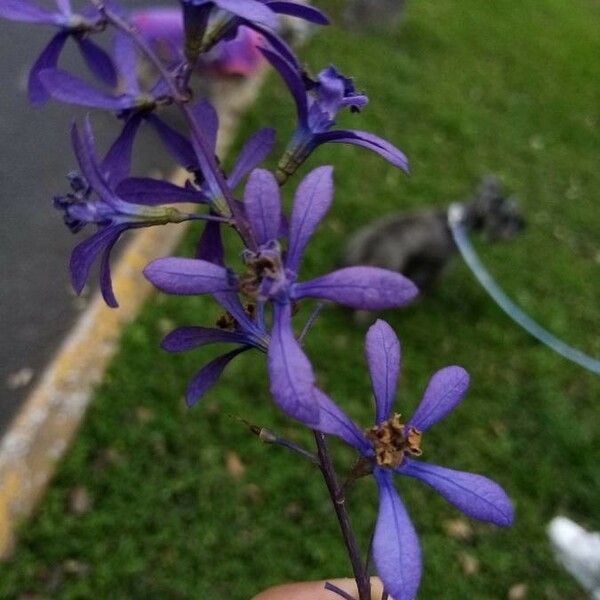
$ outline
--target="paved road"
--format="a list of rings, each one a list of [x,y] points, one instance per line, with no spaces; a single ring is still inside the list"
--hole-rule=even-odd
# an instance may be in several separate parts
[[[52,103],[41,109],[34,109],[27,104],[25,90],[27,69],[50,36],[47,28],[0,21],[0,210],[2,217],[0,221],[0,328],[2,340],[0,344],[0,432],[7,426],[20,404],[35,384],[37,377],[85,304],[70,293],[67,269],[68,256],[77,239],[64,227],[60,214],[52,207],[52,195],[67,191],[65,174],[76,166],[67,137],[70,120],[79,113],[71,108]],[[154,139],[151,135],[137,143],[138,156],[136,168],[141,172],[160,167],[164,155],[153,151]],[[96,115],[95,123],[116,126],[104,115]],[[122,3],[131,7],[149,3],[143,1],[126,0]],[[75,64],[77,53],[68,53],[66,64]],[[27,383],[29,369],[33,370],[33,378]]]

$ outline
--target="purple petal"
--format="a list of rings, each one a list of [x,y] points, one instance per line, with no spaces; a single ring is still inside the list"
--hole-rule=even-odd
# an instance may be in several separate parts
[[[277,239],[281,221],[281,207],[279,187],[275,178],[271,172],[263,169],[255,169],[251,174],[246,185],[244,195],[244,209],[258,244],[265,244],[269,241]]]
[[[374,474],[378,487],[380,499],[379,511],[373,539],[373,556],[377,572],[384,585],[385,590],[396,600],[413,600],[416,596],[420,583],[422,568],[421,550],[418,538],[408,514],[393,485],[392,474],[381,469],[375,469]]]
[[[183,17],[181,7],[176,6],[171,7],[152,7],[136,9],[131,12],[130,21],[144,38],[149,43],[155,48],[157,43],[162,50],[164,45],[169,58],[177,56],[183,44]]]
[[[359,310],[382,310],[404,305],[413,300],[418,293],[416,286],[407,278],[398,273],[375,267],[358,267],[345,268],[312,280],[294,285],[292,294],[295,299],[309,297],[325,299]]]
[[[161,348],[169,352],[179,352],[189,350],[209,344],[216,343],[231,343],[246,344],[246,338],[242,334],[220,329],[193,326],[178,328],[168,334],[161,342]]]
[[[246,76],[255,72],[263,62],[263,58],[257,48],[257,43],[263,43],[262,38],[254,31],[242,25],[238,25],[240,19],[235,19],[235,23],[231,25],[229,33],[224,33],[225,39],[219,42],[214,48],[201,62],[201,69],[207,73],[212,73],[222,75],[237,75]]]
[[[212,221],[208,221],[205,226],[202,234],[198,242],[196,250],[196,258],[210,262],[222,266],[224,265],[224,250],[221,233],[221,227],[219,222]]]
[[[93,42],[88,37],[76,36],[74,38],[79,46],[82,56],[86,64],[92,73],[101,81],[112,87],[117,86],[117,74],[111,58],[103,49]]]
[[[201,130],[204,134],[207,142],[212,151],[216,151],[217,136],[219,127],[219,121],[217,113],[213,105],[207,99],[202,99],[193,105],[192,109],[196,121]]]
[[[235,164],[228,178],[228,184],[233,189],[239,184],[243,177],[259,165],[272,151],[275,141],[275,130],[270,128],[265,128],[260,130],[251,136],[244,145],[239,154]]]
[[[305,177],[297,188],[294,200],[290,225],[290,231],[288,252],[286,260],[286,267],[295,272],[297,271],[306,245],[322,219],[329,209],[333,198],[333,185],[332,174],[333,168],[329,166],[323,166],[314,170]]]
[[[311,365],[294,336],[291,326],[291,304],[273,304],[273,328],[268,353],[268,366],[270,382],[270,391],[276,403],[284,413],[310,426],[317,425],[319,420],[319,410],[315,393],[315,379]]]
[[[197,159],[192,145],[184,136],[166,124],[163,120],[152,114],[147,116],[147,121],[152,124],[164,145],[171,155],[179,164],[185,168],[194,168],[197,164]]]
[[[276,53],[264,48],[258,47],[261,52],[281,76],[291,93],[295,102],[297,114],[298,122],[301,126],[306,125],[308,118],[308,103],[306,90],[298,69]]]
[[[400,367],[400,341],[389,324],[382,320],[377,320],[375,324],[370,327],[365,338],[365,352],[369,368],[376,407],[376,424],[378,425],[389,417],[395,396]]]
[[[206,261],[196,259],[168,257],[156,259],[144,268],[144,276],[156,287],[162,291],[173,294],[182,295],[190,295],[221,292],[230,291],[232,287],[229,281],[228,272],[225,268]]]
[[[59,16],[46,10],[27,0],[0,0],[0,17],[11,20],[36,24],[60,24]]]
[[[87,180],[93,190],[105,201],[112,206],[115,200],[114,194],[108,187],[106,182],[100,170],[95,150],[93,134],[89,117],[86,117],[83,130],[83,136],[79,136],[79,131],[75,123],[71,129],[71,140],[81,173]]]
[[[120,135],[110,148],[103,161],[100,168],[110,188],[115,189],[119,183],[127,178],[130,172],[131,164],[133,143],[141,122],[141,117],[137,115],[133,115],[126,123],[123,128]]]
[[[114,50],[115,61],[121,78],[123,83],[123,88],[127,94],[135,97],[140,94],[140,90],[137,71],[137,54],[135,46],[131,38],[121,32],[117,32],[114,39]]]
[[[152,206],[177,203],[206,203],[207,199],[201,192],[190,189],[180,187],[166,181],[147,178],[132,177],[122,180],[117,187],[117,195],[128,202]]]
[[[48,69],[39,72],[39,78],[51,97],[62,102],[87,107],[118,111],[133,107],[133,100],[126,95],[114,96],[106,94],[91,86],[83,80],[59,69]]]
[[[315,24],[322,25],[329,25],[329,19],[319,10],[308,5],[300,4],[295,2],[279,1],[272,1],[267,3],[269,8],[274,12],[300,18]]]
[[[186,404],[191,408],[209,389],[213,387],[225,368],[231,360],[241,353],[249,349],[249,347],[242,347],[219,357],[206,365],[199,371],[195,375],[189,383],[186,393]]]
[[[315,388],[315,393],[319,407],[319,421],[315,428],[323,433],[334,435],[340,438],[363,454],[367,454],[371,451],[371,446],[361,430],[355,424],[327,395],[317,388]]]
[[[431,377],[421,401],[415,412],[407,424],[421,431],[425,431],[452,411],[462,399],[469,385],[469,374],[460,366],[449,366],[438,371]]]
[[[54,69],[58,62],[59,57],[69,36],[67,32],[60,32],[54,36],[35,62],[29,73],[28,90],[28,98],[31,103],[38,106],[44,103],[49,99],[49,95],[45,87],[39,79],[40,72],[49,69]]]
[[[419,479],[434,489],[443,497],[465,514],[470,517],[504,527],[511,525],[513,518],[513,508],[510,500],[502,488],[494,482],[483,476],[461,471],[457,471],[431,464],[406,458],[402,466],[396,471],[400,474]]]
[[[72,13],[72,9],[70,0],[55,0],[57,6],[60,11],[65,15],[69,15]]]
[[[245,22],[246,26],[258,33],[267,41],[272,51],[284,61],[296,69],[301,69],[298,60],[289,46],[278,34],[269,29],[249,22]],[[262,49],[257,46],[260,51]]]
[[[70,269],[72,285],[76,293],[80,294],[87,280],[91,266],[99,253],[113,243],[127,227],[123,226],[112,227],[110,226],[99,231],[82,242],[75,247],[71,255],[70,262]]]
[[[216,5],[222,9],[253,23],[264,26],[272,30],[276,29],[278,23],[275,13],[264,4],[256,0],[245,0],[241,2],[238,0],[213,0]]]
[[[315,138],[316,144],[330,143],[343,143],[361,146],[366,148],[378,154],[393,165],[403,170],[408,174],[409,170],[408,160],[403,152],[385,140],[375,135],[363,131],[345,130],[336,130],[318,134]]]
[[[101,262],[100,271],[100,287],[103,298],[108,306],[112,308],[118,308],[118,304],[113,289],[110,265],[110,255],[113,248],[118,239],[119,235],[109,243],[104,251]]]

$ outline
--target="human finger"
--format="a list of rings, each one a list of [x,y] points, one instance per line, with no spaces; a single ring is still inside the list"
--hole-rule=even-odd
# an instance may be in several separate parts
[[[271,588],[255,596],[252,600],[341,600],[340,596],[334,592],[325,589],[325,585],[328,581],[349,594],[354,598],[358,598],[356,583],[354,579],[336,579],[328,580],[288,584]],[[372,600],[380,600],[382,596],[383,590],[382,584],[378,578],[371,578]]]

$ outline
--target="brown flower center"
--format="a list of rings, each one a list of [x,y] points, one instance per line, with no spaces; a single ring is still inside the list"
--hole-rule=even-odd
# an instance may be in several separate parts
[[[281,270],[281,261],[275,257],[258,255],[255,257],[246,260],[246,271],[239,277],[239,287],[240,291],[251,298],[256,298],[260,285],[264,278],[270,278],[275,279]]]
[[[365,432],[366,436],[372,444],[375,454],[376,461],[378,465],[391,468],[398,468],[401,464],[405,453],[415,456],[419,456],[422,454],[421,443],[422,433],[414,427],[408,427],[401,422],[401,416],[395,413],[391,418],[383,422],[378,426],[372,427]]]

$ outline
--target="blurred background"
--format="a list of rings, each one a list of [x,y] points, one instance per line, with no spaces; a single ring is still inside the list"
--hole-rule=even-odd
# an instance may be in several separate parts
[[[473,235],[483,261],[513,300],[560,338],[594,356],[600,356],[600,212],[598,208],[600,129],[600,5],[594,0],[545,0],[541,2],[408,0],[394,22],[387,0],[370,9],[387,15],[384,22],[351,10],[343,0],[314,2],[332,16],[333,26],[317,32],[299,53],[312,73],[333,62],[371,98],[363,113],[341,115],[340,124],[384,136],[405,151],[412,164],[410,179],[362,149],[334,145],[317,150],[303,171],[325,163],[335,165],[336,202],[307,253],[302,278],[325,272],[340,262],[346,240],[366,223],[393,212],[446,206],[452,201],[469,199],[482,175],[493,174],[517,197],[528,227],[510,242],[494,244]],[[14,558],[0,566],[0,598],[188,598],[244,600],[278,582],[346,575],[349,568],[324,486],[311,465],[279,449],[261,445],[234,418],[240,416],[309,446],[311,437],[275,412],[270,401],[262,358],[249,352],[230,365],[220,383],[191,411],[181,399],[190,376],[215,353],[207,348],[183,355],[166,355],[157,344],[174,326],[211,323],[218,313],[208,300],[155,295],[123,335],[122,343],[77,437],[34,518],[22,527]],[[406,480],[397,484],[423,543],[425,568],[420,599],[585,599],[579,587],[555,562],[545,533],[548,520],[564,513],[592,530],[600,530],[599,378],[560,358],[516,327],[487,296],[457,257],[429,293],[409,308],[384,314],[402,340],[403,363],[397,410],[410,415],[435,369],[460,363],[471,373],[471,389],[460,407],[425,437],[426,458],[452,468],[483,473],[503,485],[515,503],[516,523],[510,530],[499,530],[467,520],[425,487]],[[26,105],[22,81],[46,34],[36,29],[0,22],[3,76],[0,117],[3,284],[2,299],[4,392],[2,417],[6,424],[17,396],[31,385],[8,385],[10,376],[25,367],[38,370],[48,358],[79,309],[68,290],[66,266],[73,240],[51,205],[51,195],[64,189],[64,174],[74,166],[65,135],[72,111],[53,104],[37,112]],[[371,391],[361,346],[366,328],[344,309],[327,307],[307,339],[306,348],[315,365],[320,386],[367,428],[372,420]],[[275,125],[281,152],[294,125],[294,108],[278,76],[270,73],[259,99],[243,120],[235,149],[258,127]],[[376,492],[368,479],[357,483],[347,502],[363,547],[367,545],[377,508]],[[138,174],[165,167],[150,144],[139,144]],[[337,463],[342,471],[352,463],[352,452],[332,441]],[[191,229],[180,253],[191,253],[198,230]],[[302,324],[313,307],[305,305],[297,317]],[[289,199],[298,175],[285,188]]]
[[[85,111],[51,102],[40,109],[29,105],[26,94],[28,73],[31,66],[52,35],[51,28],[32,26],[0,20],[0,46],[2,50],[2,78],[5,83],[0,90],[0,204],[3,214],[0,224],[0,250],[4,283],[0,292],[0,320],[2,327],[3,342],[0,348],[0,428],[4,429],[36,382],[41,371],[73,324],[76,317],[87,305],[91,291],[87,289],[85,298],[75,298],[71,291],[66,263],[75,240],[52,205],[52,196],[65,193],[68,186],[67,173],[77,166],[69,144],[69,127],[74,117],[84,115]],[[155,171],[167,166],[163,152],[152,151],[152,135],[142,131],[142,141],[137,147],[136,162],[143,171]],[[102,123],[100,139],[106,144],[116,136],[119,124],[104,115],[97,115]],[[78,67],[81,59],[71,44],[67,44],[61,65],[73,69]],[[132,8],[152,5],[147,0],[128,0],[126,4]]]

